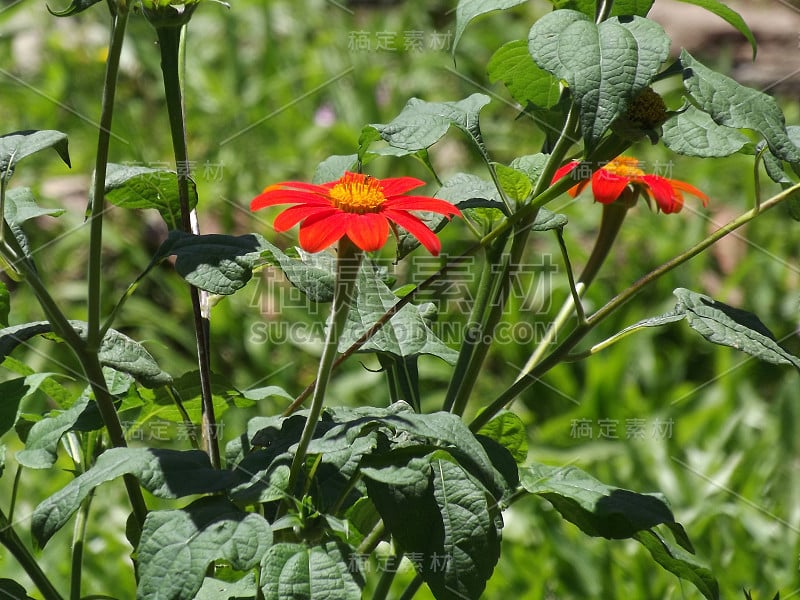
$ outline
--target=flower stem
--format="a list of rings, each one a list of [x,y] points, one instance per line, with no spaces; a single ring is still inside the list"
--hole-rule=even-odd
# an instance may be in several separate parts
[[[336,269],[335,290],[331,317],[321,358],[309,413],[290,468],[288,490],[293,493],[304,465],[307,451],[323,409],[326,389],[337,353],[339,340],[344,329],[356,286],[359,266],[363,255],[357,247],[345,236],[339,241]]]
[[[566,339],[542,361],[535,366],[527,376],[519,379],[502,393],[482,412],[469,425],[471,431],[477,431],[519,394],[533,384],[545,373],[568,358],[571,351],[592,329],[649,285],[665,274],[673,270],[697,255],[730,233],[789,198],[793,194],[800,191],[800,183],[798,183],[727,223],[689,249],[646,274],[625,290],[613,298],[572,331]]]
[[[181,72],[181,39],[186,27],[176,26],[156,27],[161,53],[161,64],[176,167],[181,218],[181,228],[185,233],[200,234],[189,200],[189,167],[186,134]],[[201,427],[205,450],[209,456],[211,464],[216,468],[220,468],[221,464],[216,420],[211,389],[210,362],[209,320],[207,295],[194,286],[189,286],[191,299],[197,351],[202,406]]]

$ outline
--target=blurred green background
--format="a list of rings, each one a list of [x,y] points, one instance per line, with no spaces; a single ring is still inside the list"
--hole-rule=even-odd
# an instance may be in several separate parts
[[[202,232],[260,233],[279,246],[291,247],[296,232],[275,235],[270,226],[273,212],[249,213],[249,200],[271,182],[310,178],[317,164],[330,155],[354,153],[362,125],[390,121],[412,95],[430,101],[458,100],[478,91],[493,96],[480,124],[492,158],[501,162],[540,151],[543,135],[531,119],[520,115],[501,85],[488,82],[484,66],[495,49],[508,40],[525,38],[532,21],[549,7],[544,0],[482,19],[469,26],[452,61],[455,1],[355,2],[238,0],[231,8],[204,2],[190,24],[186,89],[190,158],[200,197]],[[518,399],[513,408],[528,424],[531,460],[576,465],[607,483],[643,492],[663,491],[694,542],[698,556],[718,576],[724,598],[742,597],[742,588],[753,589],[755,599],[800,595],[800,451],[797,373],[707,343],[681,323],[632,336],[590,360],[558,367]],[[108,27],[107,11],[103,3],[71,19],[49,16],[43,2],[1,0],[0,5],[0,117],[3,133],[26,129],[58,129],[69,134],[72,171],[52,153],[39,154],[20,164],[12,184],[33,186],[42,205],[67,208],[63,217],[30,223],[27,230],[52,291],[72,318],[85,318],[85,272],[88,231],[82,221],[94,157]],[[542,500],[527,499],[505,513],[503,555],[484,598],[700,598],[695,588],[660,570],[638,543],[588,539]],[[780,207],[657,283],[597,329],[588,342],[595,343],[634,322],[672,309],[674,287],[685,287],[757,313],[788,349],[798,355],[798,227]],[[651,171],[691,182],[712,197],[706,211],[691,197],[680,215],[658,215],[642,204],[631,212],[615,249],[586,299],[595,309],[647,271],[701,239],[711,229],[754,205],[752,156],[703,161],[674,156],[662,147],[643,145],[632,150]],[[275,273],[264,272],[234,296],[217,303],[212,312],[213,369],[241,389],[277,384],[295,396],[313,379],[320,343],[303,339],[308,328],[282,331],[280,323],[320,323],[327,307],[309,308]],[[154,31],[139,15],[131,19],[118,89],[111,155],[112,162],[169,167],[171,149]],[[193,339],[186,286],[166,264],[143,283],[114,326],[144,343],[173,376],[192,370]],[[84,592],[130,598],[134,595],[123,525],[128,512],[119,481],[105,486],[92,505]],[[111,207],[107,215],[104,299],[107,311],[148,261],[166,233],[156,213],[132,213]],[[541,332],[569,292],[554,236],[532,238],[519,289],[503,320]],[[387,395],[374,358],[364,354],[336,375],[330,396],[345,404],[386,404]],[[472,412],[512,381],[534,347],[531,340],[497,344],[472,396]],[[574,265],[582,265],[591,248],[601,212],[587,194],[573,201],[565,197],[549,208],[569,215],[566,237]],[[474,154],[455,130],[430,150],[440,178],[464,171],[486,176]],[[68,472],[23,472],[20,482],[19,531],[27,532],[26,514],[70,478]],[[63,350],[41,341],[14,355],[37,369],[68,374],[77,367]],[[463,305],[446,294],[475,290],[477,264],[440,289],[441,322],[464,323]],[[40,555],[46,571],[63,588],[69,579],[69,526]],[[422,358],[426,410],[440,407],[450,369],[436,358]],[[286,404],[273,399],[224,413],[223,439],[234,438],[252,415],[278,413]],[[419,162],[386,158],[370,163],[370,174],[432,177]],[[43,318],[26,288],[12,286],[12,324]],[[0,503],[5,510],[20,442],[9,434],[5,477],[0,480]],[[445,250],[455,254],[470,243],[470,232],[456,223],[442,234]],[[385,260],[401,285],[432,264],[422,256],[410,266],[392,266],[390,249]],[[678,79],[659,84],[671,108],[681,106]],[[11,557],[0,553],[0,577],[25,578]],[[800,121],[797,103],[788,97],[781,99],[789,124]],[[38,413],[53,405],[41,395],[22,408]],[[551,256],[558,270],[540,278],[543,256]],[[761,176],[764,195],[778,191]]]

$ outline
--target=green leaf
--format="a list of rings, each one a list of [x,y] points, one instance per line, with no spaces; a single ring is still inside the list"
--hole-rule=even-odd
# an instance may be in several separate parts
[[[17,461],[23,466],[34,469],[46,469],[51,467],[56,463],[58,446],[63,434],[72,429],[78,420],[88,407],[90,399],[88,394],[81,397],[74,405],[67,410],[48,416],[33,424],[27,436],[24,449],[15,454]]]
[[[6,193],[4,211],[5,218],[8,223],[12,225],[19,225],[28,220],[42,216],[59,216],[65,212],[64,209],[48,208],[43,208],[38,206],[30,188],[24,187],[22,188],[13,188]]]
[[[13,173],[16,163],[23,158],[47,148],[53,148],[67,165],[71,167],[69,155],[67,135],[61,132],[53,130],[23,130],[0,136],[0,179],[8,180]]]
[[[682,2],[699,6],[722,18],[736,29],[745,37],[752,47],[753,53],[753,60],[755,60],[757,51],[757,43],[754,35],[746,23],[738,13],[718,0],[678,0]]]
[[[218,234],[194,235],[178,231],[171,231],[168,237],[162,244],[151,262],[151,266],[171,255],[176,256],[175,269],[188,283],[213,294],[229,295],[242,288],[250,280],[254,268],[265,263],[261,253],[274,252],[278,249],[255,233],[238,236]]]
[[[319,184],[335,181],[344,175],[345,171],[352,171],[358,162],[358,154],[351,154],[349,155],[334,155],[322,161],[317,167],[312,178],[312,183]]]
[[[4,282],[0,281],[0,326],[7,327],[9,323],[10,303],[10,294],[7,287]]]
[[[453,43],[453,54],[464,31],[469,22],[481,15],[495,11],[508,9],[523,4],[527,0],[460,0],[457,5],[456,12],[456,26]]]
[[[360,348],[359,352],[382,352],[403,358],[425,354],[436,356],[449,363],[454,364],[458,354],[437,338],[424,319],[416,306],[409,304],[402,308]],[[364,265],[359,273],[357,294],[348,314],[346,325],[339,342],[339,351],[344,351],[370,329],[384,313],[399,301],[389,287],[380,279],[378,270],[368,265]]]
[[[766,94],[741,85],[732,79],[707,68],[683,49],[680,59],[683,66],[684,86],[701,110],[706,111],[717,124],[734,128],[755,130],[764,137],[772,153],[776,156],[791,163],[800,163],[800,149],[791,140],[786,130],[783,113],[774,99]]]
[[[130,209],[157,209],[170,230],[180,229],[181,217],[177,172],[169,170],[109,163],[106,177],[105,188],[105,197],[108,202],[118,207]],[[194,182],[189,178],[189,209],[195,208],[198,202],[197,190]]]
[[[672,151],[685,156],[712,157],[724,157],[740,151],[746,146],[751,143],[749,138],[736,129],[719,125],[706,113],[691,106],[662,124],[663,134],[662,138],[666,146]]]
[[[98,457],[94,466],[38,505],[32,516],[32,534],[38,547],[43,547],[56,531],[63,527],[89,493],[98,486],[126,474],[134,475],[145,489],[160,498],[176,498],[196,494],[214,493],[226,489],[235,482],[235,476],[229,471],[220,471],[212,467],[207,454],[199,450],[181,451],[147,448],[111,448]]]
[[[507,196],[516,202],[521,203],[528,199],[533,188],[531,180],[526,174],[511,167],[498,163],[494,163],[495,172],[501,187]]]
[[[110,329],[106,333],[101,343],[99,354],[101,364],[131,375],[146,387],[156,387],[170,383],[172,379],[170,375],[161,369],[153,358],[142,345],[116,330]],[[0,329],[0,360],[2,360],[19,345],[37,335],[52,333],[52,325],[46,321],[39,321]],[[78,335],[85,339],[87,323],[79,321],[71,321],[70,323]]]
[[[676,532],[681,543],[690,544],[681,526],[675,521],[672,512],[661,494],[642,494],[619,488],[608,486],[576,467],[556,467],[537,464],[520,469],[520,481],[524,489],[530,493],[539,495],[548,500],[565,519],[576,525],[587,535],[612,539],[630,538],[636,533],[664,523]]]
[[[505,214],[507,210],[494,184],[475,175],[464,173],[457,173],[446,181],[436,193],[436,197],[447,200],[463,211],[468,210],[470,215],[488,227],[498,218]]]
[[[789,364],[800,370],[800,358],[793,356],[780,346],[771,332],[754,314],[728,305],[701,294],[679,287],[673,292],[679,301],[678,306],[686,312],[686,317],[690,326],[708,340],[716,344],[732,347],[762,360],[775,364]]]
[[[244,512],[226,499],[219,497],[202,498],[179,510],[151,511],[145,520],[137,553],[139,561],[139,580],[136,598],[151,600],[191,600],[202,587],[207,566],[215,560],[228,560],[236,570],[249,570],[257,565],[272,543],[272,532],[269,524],[260,514]]]
[[[17,419],[19,405],[23,398],[29,395],[29,388],[25,378],[17,378],[0,382],[0,415],[0,437],[12,428]]]
[[[303,599],[360,600],[363,580],[358,568],[358,563],[345,547],[334,542],[329,542],[323,545],[307,546],[302,544],[286,543],[275,544],[267,552],[262,561],[262,589],[265,600],[298,600]]]
[[[668,56],[669,39],[657,23],[641,17],[612,18],[597,25],[591,18],[577,11],[558,10],[544,16],[532,26],[529,36],[529,50],[536,63],[559,79],[567,82],[580,113],[581,130],[587,150],[591,151],[613,122],[627,110],[629,102],[650,83]]]
[[[210,577],[205,577],[202,585],[194,599],[195,600],[256,600],[257,591],[255,577],[252,572],[246,576],[233,583]]]
[[[332,302],[335,286],[335,258],[332,254],[323,252],[317,253],[309,253],[297,248],[298,258],[290,257],[276,248],[269,255],[269,262],[275,266],[279,266],[290,283],[300,290],[313,302]]]
[[[68,17],[79,13],[87,9],[102,0],[72,0],[69,6],[63,10],[57,11],[52,10],[48,4],[47,8],[50,13],[58,17]]]
[[[542,69],[533,61],[528,49],[528,44],[526,40],[515,40],[504,45],[496,51],[487,64],[487,73],[491,82],[501,81],[508,89],[513,99],[523,106],[532,105],[542,108],[549,108],[558,103],[561,93],[561,85],[557,79]]]
[[[507,449],[511,454],[517,464],[522,464],[527,460],[528,444],[526,430],[525,426],[520,417],[510,411],[503,411],[492,419],[478,431],[478,434],[483,435],[494,440]]]
[[[710,570],[698,563],[692,556],[681,549],[670,544],[653,530],[645,530],[635,534],[634,538],[646,547],[658,564],[685,581],[689,581],[709,600],[719,600],[719,586]]]
[[[490,102],[490,97],[477,93],[457,102],[428,102],[415,98],[410,99],[397,117],[387,124],[371,124],[379,133],[381,138],[393,146],[414,152],[428,148],[444,136],[450,127],[454,126],[465,132],[479,151],[485,156],[486,152],[479,126],[479,111]]]
[[[532,182],[537,183],[543,171],[549,158],[549,154],[540,153],[530,155],[525,155],[517,157],[510,162],[510,167],[526,174]]]
[[[438,600],[480,597],[499,557],[500,550],[499,523],[494,520],[494,502],[490,503],[485,488],[465,470],[440,451],[423,458],[412,459],[405,465],[389,466],[385,469],[364,469],[369,494],[399,548],[414,558],[415,566]]]

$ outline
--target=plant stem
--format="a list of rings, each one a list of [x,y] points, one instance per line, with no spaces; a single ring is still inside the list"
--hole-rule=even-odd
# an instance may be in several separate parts
[[[403,552],[399,552],[393,556],[393,562],[391,565],[387,559],[387,568],[383,570],[372,596],[372,600],[386,600],[391,587],[391,585],[397,572],[397,568],[402,561],[403,556]]]
[[[325,393],[332,369],[338,350],[338,343],[345,326],[351,303],[355,291],[359,265],[362,257],[360,250],[345,236],[339,241],[336,266],[335,293],[330,321],[316,379],[316,383],[308,416],[290,468],[288,489],[292,494],[304,465],[307,451],[313,436],[324,405]]]
[[[422,576],[418,574],[407,587],[402,595],[398,600],[411,600],[422,585],[423,581]]]
[[[41,568],[35,558],[23,543],[2,511],[0,509],[0,542],[14,557],[40,591],[45,600],[63,600],[62,596],[55,588]]]
[[[676,268],[702,252],[722,238],[749,222],[759,215],[776,206],[800,190],[800,183],[790,187],[754,208],[727,223],[689,249],[646,274],[625,290],[613,298],[586,320],[582,325],[578,325],[563,342],[541,362],[536,365],[526,377],[517,380],[498,397],[470,423],[470,430],[477,431],[519,394],[539,379],[542,375],[567,358],[570,351],[597,325],[631,299],[643,289],[665,274]]]
[[[97,352],[101,343],[100,326],[103,235],[103,215],[105,211],[105,187],[114,107],[121,52],[129,13],[126,5],[122,5],[113,17],[102,99],[97,149],[93,184],[90,202],[90,234],[88,263],[87,318],[88,326],[86,346],[90,352]]]
[[[181,72],[181,36],[186,27],[166,26],[156,28],[161,52],[161,62],[176,168],[181,216],[181,227],[184,232],[198,234],[199,230],[190,205],[189,192],[189,171]],[[193,286],[189,286],[191,300],[196,342],[202,405],[202,420],[201,427],[205,450],[208,454],[212,465],[216,468],[220,468],[221,464],[217,427],[212,398],[210,367],[209,317],[207,303],[207,296]]]
[[[74,523],[71,565],[70,590],[70,600],[80,600],[81,594],[82,567],[85,541],[86,529],[91,502],[93,494],[90,494],[81,504]]]

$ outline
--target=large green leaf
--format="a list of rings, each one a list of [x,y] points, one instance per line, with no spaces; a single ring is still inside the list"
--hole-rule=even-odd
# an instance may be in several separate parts
[[[708,340],[714,343],[735,348],[762,360],[775,364],[789,364],[800,370],[800,359],[783,349],[769,330],[754,314],[728,305],[701,294],[679,287],[673,292],[679,301],[678,308],[685,311],[687,321],[692,328]]]
[[[23,130],[0,136],[0,178],[7,180],[13,172],[17,162],[23,158],[47,148],[53,148],[65,163],[70,166],[67,135],[61,132],[53,130]]]
[[[479,122],[479,111],[490,102],[490,97],[476,93],[465,99],[455,102],[428,102],[415,98],[410,99],[397,117],[387,124],[374,124],[370,125],[379,133],[381,138],[393,146],[414,152],[428,148],[444,136],[450,127],[454,126],[466,133],[479,151],[486,156],[486,151],[480,131]]]
[[[252,277],[253,269],[265,263],[261,253],[277,251],[275,247],[258,234],[249,234],[237,236],[218,234],[194,235],[178,231],[171,231],[167,239],[162,244],[148,269],[168,256],[175,255],[175,270],[190,284],[214,294],[229,295],[242,288]]]
[[[38,546],[43,547],[52,536],[67,522],[90,492],[98,486],[126,474],[134,475],[150,493],[163,498],[176,498],[195,494],[214,493],[225,489],[235,482],[235,477],[231,472],[214,469],[209,462],[208,455],[201,451],[182,451],[147,448],[112,448],[100,455],[92,468],[75,478],[63,488],[38,505],[32,516],[32,534]]]
[[[408,304],[400,309],[396,314],[361,347],[360,352],[382,352],[403,358],[424,354],[436,356],[454,365],[457,354],[436,337],[415,305]],[[340,351],[344,351],[370,329],[384,313],[398,302],[398,298],[380,278],[377,270],[368,265],[363,265],[358,280],[358,292],[348,314],[347,322],[339,342]]]
[[[245,512],[221,497],[208,497],[197,500],[183,509],[150,512],[145,520],[137,552],[139,568],[139,580],[136,597],[145,600],[192,600],[201,588],[208,565],[216,560],[227,560],[236,570],[249,570],[258,564],[271,545],[272,533],[269,523],[259,514]]]
[[[786,130],[784,116],[776,101],[765,93],[743,86],[734,80],[710,69],[696,60],[683,49],[680,60],[683,66],[684,85],[700,109],[708,113],[717,124],[733,128],[754,130],[763,136],[773,154],[781,159],[791,163],[800,163],[800,149],[791,140]]]
[[[717,124],[708,114],[691,106],[667,121],[662,127],[664,144],[672,151],[686,156],[711,157],[723,157],[738,152],[751,143],[750,139],[737,129]]]
[[[276,248],[268,254],[268,261],[281,269],[289,282],[303,293],[313,302],[330,302],[333,298],[335,286],[335,258],[332,254],[324,252],[316,253],[308,253],[301,249],[297,249],[298,257],[296,258],[287,255]]]
[[[636,533],[664,523],[672,530],[680,544],[691,551],[691,545],[681,525],[677,523],[662,494],[642,494],[619,488],[608,486],[576,467],[558,467],[536,464],[520,469],[520,482],[525,490],[548,500],[564,518],[578,526],[585,534],[613,539],[630,538]]]
[[[494,11],[507,9],[525,3],[527,0],[459,0],[456,10],[456,26],[453,43],[453,53],[454,53],[460,39],[469,22],[479,16]]]
[[[268,550],[262,561],[261,585],[265,600],[314,600],[318,599],[343,600],[361,600],[363,580],[358,568],[358,562],[352,558],[347,549],[333,541],[322,545],[307,546],[303,544],[287,543],[275,544]]]
[[[613,122],[627,110],[630,101],[649,84],[668,55],[669,39],[657,23],[641,17],[612,18],[597,25],[591,18],[580,12],[569,10],[558,10],[546,15],[534,24],[529,33],[529,50],[536,63],[559,79],[567,82],[580,113],[581,130],[587,150],[591,151]]]
[[[757,50],[757,43],[754,35],[742,17],[735,11],[718,0],[679,0],[679,1],[699,6],[722,18],[735,28],[747,39],[751,46],[753,51],[753,59],[755,59]]]
[[[549,108],[558,103],[561,93],[561,86],[559,81],[549,73],[540,68],[533,60],[528,50],[528,44],[526,40],[515,40],[504,45],[496,51],[487,64],[487,72],[491,82],[501,81],[508,89],[513,99],[522,106],[533,105],[542,108]]]
[[[0,597],[3,597],[15,600],[35,600],[30,596],[28,595],[24,587],[18,583],[10,579],[2,578],[0,581]]]
[[[20,225],[24,222],[30,219],[42,216],[59,216],[65,212],[64,209],[50,208],[43,208],[38,206],[31,189],[26,187],[9,189],[5,196],[4,215],[6,220],[11,226]]]
[[[312,182],[316,184],[321,184],[337,180],[344,175],[345,171],[352,171],[357,164],[358,158],[357,154],[349,155],[334,155],[322,161],[317,167],[312,178]]]
[[[157,209],[170,230],[180,229],[181,217],[177,173],[171,170],[109,163],[105,185],[105,199],[117,207],[132,209]],[[189,210],[196,207],[198,199],[195,183],[189,178]]]
[[[456,463],[444,452],[439,451],[425,457],[412,459],[406,462],[364,469],[370,496],[399,548],[412,557],[416,568],[433,592],[437,600],[480,597],[500,554],[499,522],[495,521],[495,507],[482,484]]]
[[[252,572],[250,574],[233,583],[209,577],[205,578],[202,585],[194,600],[256,600],[257,592],[255,578]]]
[[[153,358],[142,345],[116,330],[110,329],[106,333],[101,343],[99,354],[101,364],[131,375],[146,387],[156,387],[170,383],[172,379],[170,375],[161,369]],[[19,345],[38,335],[48,334],[52,332],[52,325],[44,320],[0,329],[0,360],[2,360]],[[71,321],[70,324],[79,335],[85,339],[87,324],[81,321]]]
[[[689,554],[680,548],[674,546],[653,530],[645,530],[635,534],[634,538],[647,548],[657,563],[680,578],[690,582],[709,600],[719,600],[719,586],[712,573],[709,569],[701,565]]]

